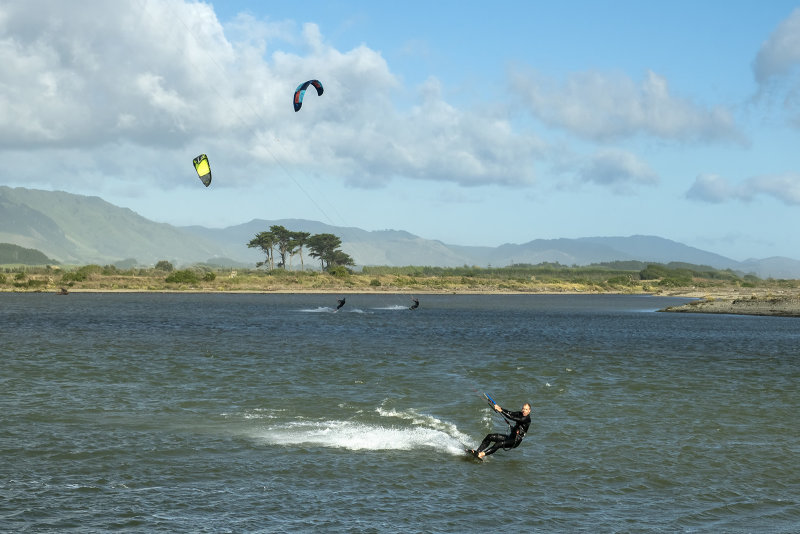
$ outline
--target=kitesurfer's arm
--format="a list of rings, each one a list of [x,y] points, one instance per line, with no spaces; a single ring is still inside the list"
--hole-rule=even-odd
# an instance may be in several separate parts
[[[521,412],[513,412],[503,409],[498,406],[495,407],[500,409],[496,410],[503,414],[506,418],[514,421],[519,422],[523,421],[527,417]]]
[[[512,420],[518,423],[526,417],[520,412],[512,412],[504,409],[496,403],[493,407],[496,411],[500,413],[508,419]]]

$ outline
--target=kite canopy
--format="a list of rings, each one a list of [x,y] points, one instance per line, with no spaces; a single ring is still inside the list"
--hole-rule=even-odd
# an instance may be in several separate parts
[[[324,91],[322,84],[317,80],[309,80],[299,85],[295,91],[293,100],[294,108],[295,112],[299,111],[301,107],[305,92],[309,85],[312,85],[316,88],[318,96],[322,95]]]
[[[212,178],[209,161],[205,154],[202,154],[194,158],[193,163],[196,170],[199,178],[206,187],[210,185]]]

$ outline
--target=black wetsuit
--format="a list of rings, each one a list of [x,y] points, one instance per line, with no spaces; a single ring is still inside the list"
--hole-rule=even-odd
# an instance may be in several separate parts
[[[345,304],[345,300],[347,300],[343,298],[343,299],[337,301],[338,303],[337,310],[344,306]]]
[[[521,442],[527,432],[531,422],[530,415],[523,415],[521,411],[516,412],[512,412],[502,409],[501,412],[507,419],[515,422],[514,426],[511,430],[510,434],[489,434],[484,438],[476,452],[484,451],[487,456],[492,454],[501,448],[508,449],[517,447]],[[493,443],[490,448],[489,443]]]
[[[415,309],[419,307],[419,300],[415,298],[412,298],[412,299],[414,303],[409,309]]]

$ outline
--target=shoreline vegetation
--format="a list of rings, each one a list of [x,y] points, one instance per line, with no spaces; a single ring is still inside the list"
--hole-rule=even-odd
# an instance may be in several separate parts
[[[0,266],[0,292],[36,292],[66,295],[83,292],[324,293],[343,295],[361,293],[385,293],[415,296],[430,294],[636,294],[695,298],[688,303],[659,310],[666,312],[735,314],[800,317],[800,280],[763,280],[753,276],[708,267],[683,264],[647,264],[639,262],[615,262],[577,267],[557,264],[517,265],[499,268],[464,267],[456,268],[422,267],[364,267],[359,273],[339,266],[325,272],[317,270],[247,269],[200,265],[176,271],[168,262],[159,262],[158,268],[138,268],[122,269],[112,266],[89,265],[80,267],[46,266]]]

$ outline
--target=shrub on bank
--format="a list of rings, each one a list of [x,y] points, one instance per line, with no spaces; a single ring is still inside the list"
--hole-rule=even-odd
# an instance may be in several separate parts
[[[331,275],[338,278],[344,278],[350,275],[350,271],[346,267],[339,265],[335,265],[337,266],[330,267],[327,272]]]
[[[95,264],[92,264],[83,266],[74,271],[63,273],[61,280],[63,283],[74,282],[83,282],[89,280],[94,275],[107,275],[107,274],[104,268]]]
[[[170,283],[176,283],[197,284],[199,281],[197,274],[193,270],[187,269],[182,270],[174,271],[165,278],[165,282]]]

